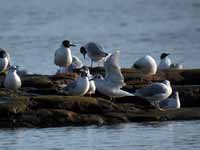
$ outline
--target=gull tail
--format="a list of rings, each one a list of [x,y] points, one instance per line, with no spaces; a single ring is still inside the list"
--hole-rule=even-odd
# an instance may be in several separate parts
[[[120,90],[118,93],[118,97],[132,96],[136,96],[134,94],[123,90]]]

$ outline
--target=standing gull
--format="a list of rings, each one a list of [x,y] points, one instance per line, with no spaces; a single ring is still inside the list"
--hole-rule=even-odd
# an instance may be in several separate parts
[[[78,79],[73,82],[69,84],[65,87],[64,86],[63,92],[64,90],[64,94],[74,96],[82,96],[86,94],[89,89],[89,80],[86,72],[81,72],[78,78]]]
[[[70,43],[70,41],[66,40],[65,39],[62,43],[62,46],[61,44],[60,48],[57,49],[55,53],[55,57],[54,61],[55,65],[59,66],[60,67],[64,67],[68,69],[68,68],[72,62],[72,57],[70,48],[71,46],[75,46],[75,45]]]
[[[135,95],[138,96],[142,97],[149,101],[149,102],[153,104],[154,103],[157,108],[160,109],[159,105],[158,103],[163,100],[167,99],[171,94],[172,93],[172,89],[170,83],[170,81],[166,80],[165,80],[161,83],[159,82],[153,83],[150,85],[146,87],[138,89],[135,91]]]
[[[121,89],[125,84],[124,82],[124,78],[121,72],[121,71],[120,67],[118,63],[118,59],[119,51],[116,51],[115,53],[109,56],[106,60],[104,64],[105,70],[105,78],[104,78],[101,76],[96,76],[94,80],[95,80],[95,82],[97,90],[98,91],[102,94],[107,96],[111,98],[128,96],[132,96],[134,95],[130,93]]]
[[[141,76],[147,76],[156,74],[157,70],[157,65],[155,59],[149,55],[145,55],[145,56],[139,59],[133,64],[132,68],[136,69],[138,71],[143,75]]]
[[[171,97],[164,100],[159,103],[160,108],[169,108],[167,109],[172,108],[179,109],[181,107],[179,95],[178,91],[175,92],[174,91]]]
[[[84,66],[80,69],[86,72],[88,76],[89,80],[89,88],[87,92],[87,95],[88,93],[91,97],[91,94],[95,94],[96,88],[95,81],[94,83],[93,76],[90,72],[89,68],[85,66]]]
[[[93,61],[97,62],[98,61],[99,61],[108,55],[108,53],[104,52],[103,48],[102,47],[102,46],[97,43],[93,42],[90,42],[80,48],[80,52],[83,54],[84,60],[85,58],[86,53],[91,60],[91,68],[93,65]]]
[[[5,79],[4,82],[4,87],[7,89],[16,90],[21,87],[22,83],[21,84],[21,80],[20,78],[16,72],[17,68],[16,66],[11,66],[9,69],[8,74],[7,74]]]
[[[76,56],[72,56],[72,62],[69,67],[69,68],[64,67],[60,67],[58,71],[56,72],[60,73],[64,73],[68,71],[67,70],[70,72],[74,72],[75,69],[80,69],[83,65],[82,61],[77,57]]]
[[[4,50],[0,50],[0,73],[5,72],[6,68],[7,69],[9,62],[8,57],[5,51]]]
[[[162,70],[160,71],[165,70],[166,70],[170,69],[171,63],[171,59],[167,56],[171,55],[168,53],[162,53],[160,57],[160,62],[158,66],[158,70]]]

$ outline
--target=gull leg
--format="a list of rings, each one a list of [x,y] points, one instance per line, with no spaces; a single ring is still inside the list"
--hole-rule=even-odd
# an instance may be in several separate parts
[[[164,109],[160,108],[159,102],[155,101],[154,104],[155,102],[155,106],[158,110],[162,111],[166,111]]]
[[[91,60],[91,69],[93,66],[93,60]]]

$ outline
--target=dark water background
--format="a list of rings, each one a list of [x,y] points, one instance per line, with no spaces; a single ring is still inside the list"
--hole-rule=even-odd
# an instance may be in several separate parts
[[[18,65],[30,72],[36,73],[51,74],[56,72],[56,68],[53,63],[53,59],[55,50],[60,44],[63,39],[69,39],[79,46],[72,49],[74,55],[82,58],[79,52],[80,45],[84,44],[88,41],[96,41],[102,44],[108,52],[112,52],[117,49],[121,50],[120,63],[123,67],[130,67],[136,59],[146,54],[150,54],[158,60],[160,53],[165,51],[172,53],[171,59],[175,62],[181,62],[187,68],[196,68],[200,66],[199,56],[200,57],[200,0],[78,0],[74,1],[70,0],[14,0],[10,1],[6,0],[0,0],[0,47],[7,49],[10,53],[12,57],[13,63]],[[88,64],[89,60],[84,63]]]
[[[175,62],[181,62],[187,68],[199,68],[200,64],[199,58],[200,56],[200,0],[75,0],[0,0],[0,47],[7,49],[11,56],[14,63],[33,73],[52,74],[56,72],[56,68],[53,63],[53,59],[55,50],[60,44],[63,39],[69,39],[79,46],[72,49],[72,54],[81,57],[78,47],[88,41],[96,41],[102,44],[108,52],[112,52],[117,49],[121,50],[120,63],[123,67],[130,67],[137,58],[149,53],[158,60],[160,53],[164,51],[172,53],[171,59]],[[26,129],[0,130],[0,150],[48,150],[61,150],[65,149],[96,150],[114,150],[118,149],[129,150],[135,149],[140,150],[158,150],[163,149],[178,150],[199,149],[200,145],[200,121],[192,121],[190,122],[172,122],[150,123],[137,123],[98,127],[94,126],[84,127],[49,128],[41,129]]]

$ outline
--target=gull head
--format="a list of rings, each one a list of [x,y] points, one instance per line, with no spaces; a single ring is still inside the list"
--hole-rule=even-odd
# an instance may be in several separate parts
[[[169,80],[164,80],[163,83],[168,86],[170,86],[171,85]]]
[[[169,55],[171,54],[169,53],[162,53],[160,56],[160,58],[161,60],[165,58]]]
[[[94,79],[101,80],[105,79],[104,78],[101,74],[98,74],[94,76]]]
[[[7,55],[5,51],[3,50],[1,50],[0,53],[0,58],[4,58],[8,56]]]
[[[85,47],[82,46],[80,49],[80,52],[83,56],[85,60],[85,58],[87,52],[85,48]]]
[[[16,71],[19,66],[10,66],[9,69],[9,71],[14,72]]]
[[[86,72],[89,76],[90,72],[90,71],[88,67],[87,66],[83,66],[80,70],[82,72]]]
[[[66,48],[68,48],[72,46],[77,46],[75,45],[69,42],[71,41],[67,40],[64,40],[62,43],[62,45]]]

